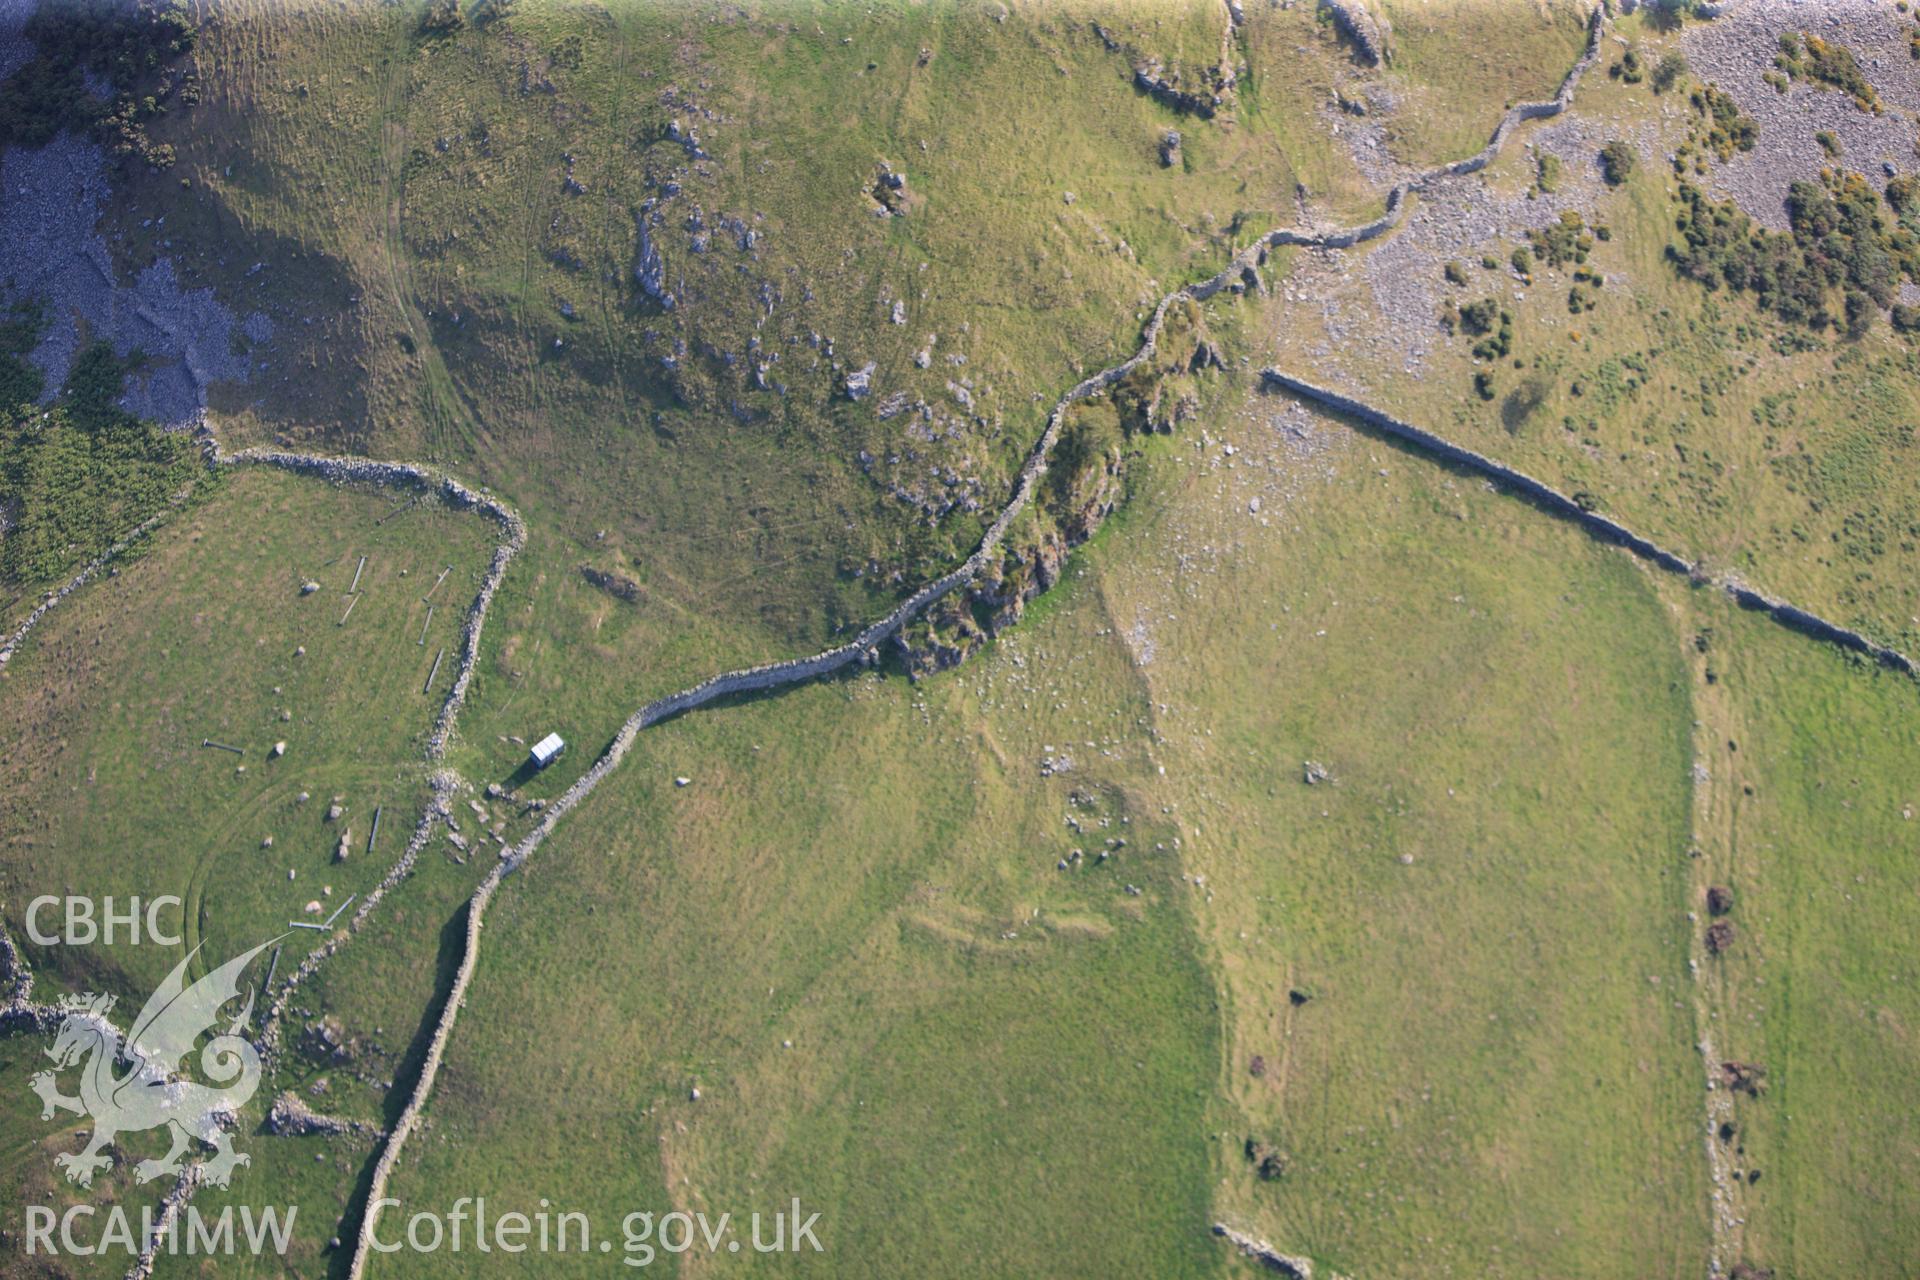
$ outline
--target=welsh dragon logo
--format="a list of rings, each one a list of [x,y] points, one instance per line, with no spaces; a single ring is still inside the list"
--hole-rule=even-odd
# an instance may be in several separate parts
[[[253,1095],[261,1078],[261,1061],[253,1045],[239,1033],[253,1009],[253,993],[223,1034],[217,1034],[200,1050],[200,1070],[214,1086],[184,1079],[184,1062],[203,1033],[213,1027],[223,1006],[239,996],[239,974],[271,943],[263,943],[189,985],[185,976],[198,947],[181,960],[146,1003],[123,1041],[108,1017],[115,997],[92,994],[64,997],[55,1043],[47,1052],[56,1068],[35,1073],[29,1084],[43,1102],[42,1120],[64,1111],[92,1118],[94,1128],[84,1149],[54,1157],[70,1181],[84,1187],[113,1160],[103,1152],[120,1135],[166,1126],[173,1144],[164,1158],[139,1160],[134,1171],[139,1183],[183,1172],[182,1158],[194,1138],[215,1152],[198,1165],[203,1182],[226,1187],[236,1167],[250,1162],[250,1157],[233,1149],[224,1126]],[[55,1073],[79,1064],[78,1097],[61,1094]]]

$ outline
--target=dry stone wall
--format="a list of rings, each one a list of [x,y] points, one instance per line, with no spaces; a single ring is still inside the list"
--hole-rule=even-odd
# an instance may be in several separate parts
[[[848,643],[813,655],[724,673],[643,706],[625,721],[606,751],[546,811],[541,820],[497,865],[471,899],[465,951],[415,1089],[376,1164],[369,1206],[382,1198],[398,1155],[419,1121],[476,965],[482,917],[501,881],[531,858],[559,822],[617,768],[639,733],[649,726],[731,695],[766,691],[816,679],[855,664],[875,661],[878,646],[933,604],[986,572],[1000,553],[1007,532],[1031,502],[1073,403],[1107,391],[1155,355],[1169,309],[1187,301],[1204,301],[1257,273],[1272,248],[1287,245],[1343,249],[1383,235],[1404,217],[1406,194],[1458,168],[1450,165],[1392,189],[1383,215],[1356,228],[1322,232],[1294,229],[1275,229],[1235,254],[1217,275],[1171,292],[1159,301],[1132,357],[1082,380],[1055,403],[1042,433],[1017,474],[1009,499],[966,561],[946,575],[922,587]],[[1507,113],[1486,149],[1462,173],[1483,167],[1500,148],[1516,122],[1564,111],[1578,78],[1596,58],[1605,14],[1595,11],[1586,52],[1553,102],[1518,106]],[[350,1280],[360,1280],[371,1248],[374,1214],[363,1214],[349,1271]]]
[[[428,740],[428,758],[437,761],[445,757],[477,663],[482,630],[489,607],[514,557],[525,547],[526,524],[513,508],[489,494],[473,489],[453,477],[416,464],[307,454],[256,448],[227,454],[209,437],[210,458],[220,465],[264,465],[319,478],[335,484],[358,484],[406,489],[436,495],[456,509],[477,511],[500,526],[502,534],[480,588],[464,619],[460,658],[452,685],[437,715]]]
[[[1379,237],[1397,226],[1406,213],[1406,197],[1437,181],[1472,174],[1492,162],[1519,123],[1559,114],[1571,104],[1576,84],[1597,59],[1607,17],[1603,7],[1591,16],[1587,49],[1552,101],[1516,105],[1505,114],[1482,152],[1398,185],[1389,192],[1384,213],[1361,226],[1330,231],[1276,228],[1237,253],[1218,274],[1162,297],[1131,358],[1082,380],[1059,400],[1018,474],[1007,502],[965,562],[912,594],[846,644],[811,655],[720,674],[642,706],[625,721],[607,749],[544,813],[539,823],[494,865],[470,899],[462,955],[414,1090],[376,1160],[367,1204],[381,1200],[408,1138],[418,1128],[477,965],[485,912],[506,877],[524,865],[561,821],[618,767],[640,732],[655,724],[730,696],[791,686],[876,660],[878,646],[942,597],[976,579],[993,564],[1012,525],[1030,504],[1073,403],[1106,391],[1154,356],[1169,308],[1186,301],[1205,301],[1240,280],[1255,284],[1271,249],[1287,245],[1342,250]],[[460,671],[431,739],[432,758],[442,757],[470,678],[487,607],[514,554],[525,544],[525,526],[510,508],[453,480],[409,464],[321,458],[268,451],[247,451],[225,461],[276,465],[342,483],[361,482],[437,489],[455,505],[477,507],[502,524],[505,534],[469,615]],[[1670,571],[1693,574],[1693,565],[1605,517],[1587,511],[1552,487],[1344,396],[1270,369],[1268,382],[1367,423],[1421,448],[1522,492],[1551,512]],[[1740,602],[1911,672],[1907,659],[1801,610],[1729,583]],[[367,1265],[376,1218],[371,1208],[359,1222],[348,1276],[360,1280]],[[1296,1267],[1297,1261],[1224,1227],[1215,1229],[1277,1269]],[[380,893],[403,877],[435,819],[431,810]],[[302,964],[303,973],[329,953],[336,939]]]
[[[1663,570],[1701,581],[1709,577],[1700,566],[1636,533],[1615,519],[1587,510],[1546,483],[1396,418],[1351,397],[1271,368],[1263,370],[1263,379],[1270,386],[1363,423],[1384,434],[1489,479],[1528,498],[1545,511],[1576,524],[1596,538],[1620,546]],[[1799,607],[1763,593],[1732,577],[1716,580],[1743,607],[1762,612],[1784,626],[1866,656],[1888,668],[1915,675],[1915,665],[1907,655]]]

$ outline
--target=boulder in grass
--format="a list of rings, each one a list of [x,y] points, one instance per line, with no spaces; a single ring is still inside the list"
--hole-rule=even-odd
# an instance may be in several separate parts
[[[876,362],[869,361],[858,369],[846,375],[844,386],[845,392],[849,399],[857,402],[865,399],[871,393],[873,376],[877,367]]]

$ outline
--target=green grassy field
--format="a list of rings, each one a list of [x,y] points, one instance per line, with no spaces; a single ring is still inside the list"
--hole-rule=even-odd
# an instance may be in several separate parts
[[[1058,1265],[1186,1271],[1207,1267],[1205,1107],[1214,1054],[1208,985],[1191,944],[1172,858],[1145,853],[1075,879],[1053,869],[1068,850],[1064,814],[1099,815],[1146,850],[1166,840],[1167,823],[1129,803],[1144,766],[1136,749],[1070,777],[1036,781],[1041,723],[966,713],[973,696],[953,684],[926,686],[924,702],[899,682],[866,677],[674,722],[646,734],[619,773],[495,901],[482,961],[426,1133],[393,1190],[409,1206],[439,1205],[467,1193],[530,1211],[537,1196],[590,1214],[604,1229],[632,1209],[766,1210],[795,1196],[826,1214],[825,1254],[796,1261],[831,1274],[884,1274],[965,1265],[1006,1273]],[[472,1269],[475,1259],[395,1257],[394,1274]],[[530,1097],[523,1063],[535,1056],[549,1065]],[[1126,896],[1122,874],[1145,892]]]
[[[284,932],[281,975],[325,935],[287,928],[315,900],[328,912],[377,883],[403,848],[424,798],[424,738],[453,672],[450,656],[429,694],[422,691],[436,651],[456,648],[459,624],[491,550],[492,525],[427,503],[400,510],[391,494],[343,490],[265,470],[240,470],[166,524],[148,550],[50,612],[0,680],[0,757],[5,763],[4,917],[7,930],[35,968],[38,1000],[86,988],[117,993],[125,1020],[188,948],[205,945],[200,969]],[[435,844],[389,914],[332,962],[352,986],[311,991],[298,1002],[341,1017],[372,1045],[321,1106],[378,1119],[384,1089],[433,990],[432,961],[442,918],[427,910],[437,893],[443,913],[470,891],[474,868],[452,865]],[[27,904],[37,896],[73,894],[98,899],[178,895],[185,907],[161,918],[170,930],[185,916],[184,945],[35,946],[24,931]],[[65,1141],[73,1126],[42,1122],[25,1080],[42,1062],[38,1039],[8,1037],[1,1079],[10,1102],[5,1141],[20,1149]],[[8,1165],[23,1203],[51,1187],[52,1166],[30,1158]],[[262,1086],[261,1110],[275,1088],[322,1075],[295,1053],[286,1079]],[[430,624],[422,599],[445,568]],[[351,831],[349,859],[332,861],[341,829]],[[383,809],[378,846],[366,848],[375,807]],[[368,557],[356,597],[346,595],[362,554]],[[208,738],[243,748],[239,756],[200,745]],[[322,816],[337,795],[345,813],[336,824]],[[305,1021],[293,1018],[287,1036],[297,1046]],[[308,577],[323,589],[302,597]]]
[[[1281,403],[1255,401],[1208,424],[1218,444],[1155,471],[1139,528],[1130,515],[1115,534],[1145,551],[1105,587],[1108,619],[1137,631],[1167,771],[1159,791],[1187,829],[1183,866],[1206,883],[1203,922],[1229,1031],[1220,1071],[1219,1212],[1232,1223],[1344,1274],[1690,1274],[1703,1260],[1702,1176],[1689,1128],[1693,1089],[1689,1012],[1674,1005],[1684,973],[1681,863],[1687,820],[1685,681],[1657,601],[1635,563],[1470,480],[1325,422],[1306,428],[1325,453],[1298,457],[1268,422]],[[1285,1174],[1264,1182],[1244,1152],[1250,1138],[1282,1156]],[[1332,776],[1308,786],[1308,760]]]
[[[1723,955],[1702,957],[1719,1057],[1761,1066],[1765,1085],[1758,1096],[1733,1095],[1732,1135],[1716,1142],[1731,1169],[1743,1175],[1744,1256],[1788,1276],[1828,1271],[1894,1275],[1920,1253],[1910,1206],[1920,1134],[1912,1111],[1912,1073],[1919,1051],[1912,938],[1916,925],[1915,813],[1914,686],[1784,632],[1713,596],[1689,599],[1688,623],[1707,643],[1690,654],[1696,673],[1697,755],[1709,773],[1700,790],[1695,904],[1702,929],[1712,917],[1703,902],[1707,885],[1731,889],[1733,941]]]
[[[5,853],[7,926],[24,943],[24,904],[39,893],[178,895],[186,900],[186,943],[232,953],[280,931],[328,884],[327,909],[377,882],[411,831],[422,788],[425,733],[452,677],[459,625],[491,546],[491,525],[426,503],[400,512],[392,495],[334,490],[311,481],[247,470],[226,479],[219,494],[169,525],[148,554],[52,612],[8,671],[4,688],[9,840]],[[149,988],[180,956],[163,948],[117,948],[101,954],[26,946],[29,958],[51,984],[105,981]],[[380,843],[370,856],[366,848],[375,808],[383,808]],[[453,569],[434,595],[432,624],[421,598],[444,569]],[[431,694],[423,688],[435,654],[449,650]],[[345,863],[331,860],[342,830],[353,836]],[[368,557],[356,597],[346,593],[362,554]],[[324,815],[337,796],[344,816],[330,824]],[[241,748],[237,754],[201,745],[208,739]],[[322,589],[301,595],[309,577]]]
[[[1524,508],[1393,453],[1383,480],[1368,445],[1338,432],[1268,526],[1248,517],[1239,476],[1263,493],[1295,465],[1257,398],[1211,422],[1241,449],[1231,470],[1179,443],[1157,449],[1140,492],[1062,588],[973,668],[914,687],[863,676],[660,726],[498,900],[429,1126],[394,1184],[405,1213],[475,1194],[530,1213],[538,1197],[606,1223],[629,1209],[743,1211],[797,1194],[833,1228],[815,1268],[834,1272],[1088,1273],[1117,1265],[1181,1274],[1228,1265],[1207,1224],[1222,1216],[1349,1274],[1402,1274],[1407,1261],[1525,1274],[1682,1273],[1706,1252],[1690,1006],[1683,1004],[1688,787],[1687,678],[1661,604],[1633,564]],[[1287,1152],[1278,1184],[1258,1183],[1241,1150],[1249,1135]],[[465,1273],[480,1261],[395,1255],[392,1273]],[[1321,755],[1337,773],[1325,789],[1302,784],[1299,759]],[[528,1099],[527,1059],[550,1061],[553,1075]],[[1203,543],[1221,553],[1212,570],[1178,566]]]
[[[659,1255],[661,1269],[879,1275],[1262,1274],[1209,1231],[1221,1221],[1339,1276],[1689,1276],[1745,1259],[1786,1276],[1900,1274],[1917,1254],[1912,1202],[1912,681],[1872,670],[1642,565],[1468,476],[1257,391],[1254,360],[1339,366],[1315,307],[1220,297],[1203,310],[1229,361],[1178,435],[1127,438],[1126,501],[1019,623],[957,671],[912,683],[883,669],[710,708],[653,728],[491,903],[476,977],[380,1235],[479,1195],[493,1213],[584,1212],[609,1254],[383,1253],[373,1275],[607,1272],[631,1212],[733,1214],[818,1211],[821,1253]],[[1222,53],[1223,5],[470,5],[458,30],[426,31],[422,5],[328,9],[242,2],[209,13],[198,48],[204,100],[153,125],[181,161],[120,191],[121,266],[177,255],[193,281],[280,317],[269,377],[214,394],[223,439],[432,458],[512,499],[533,530],[495,600],[451,766],[517,800],[454,799],[468,855],[436,834],[413,875],[294,1001],[283,1064],[242,1119],[236,1199],[301,1207],[287,1259],[162,1260],[158,1275],[341,1275],[341,1213],[366,1191],[372,1137],[267,1139],[257,1115],[281,1088],[369,1127],[397,1119],[459,957],[466,899],[507,835],[587,770],[635,706],[718,671],[831,645],[970,547],[1060,389],[1133,347],[1145,305],[1275,223],[1371,217],[1383,187],[1355,158],[1378,127],[1381,172],[1475,152],[1509,102],[1550,96],[1582,45],[1578,10],[1393,4],[1394,61],[1367,72],[1315,6],[1246,6],[1235,95],[1210,121],[1176,113],[1131,84],[1140,57],[1196,86]],[[378,882],[427,802],[426,729],[496,530],[478,517],[247,469],[203,487],[139,554],[59,607],[0,678],[0,915],[14,940],[37,893],[181,895],[191,944],[228,955]],[[1797,350],[1741,299],[1702,293],[1663,262],[1671,182],[1650,152],[1626,185],[1595,197],[1597,305],[1569,314],[1567,269],[1509,277],[1510,237],[1444,297],[1498,296],[1515,318],[1493,401],[1473,396],[1471,338],[1443,339],[1417,377],[1355,345],[1378,403],[1595,501],[1639,530],[1912,650],[1914,348],[1885,335]],[[19,1203],[65,1203],[50,1156],[77,1138],[27,1105],[38,1040],[0,1040],[0,1190]],[[27,947],[42,997],[97,986],[136,1003],[183,949]],[[1766,1075],[1715,1138],[1701,1039]],[[637,288],[635,218],[658,199],[673,311]],[[1596,74],[1579,110],[1648,131],[1664,102]],[[920,468],[979,501],[926,520],[886,489]],[[39,1267],[0,1236],[0,1274],[117,1274],[112,1258]],[[1705,892],[1732,885],[1734,944],[1707,953]],[[1498,193],[1544,185],[1538,157],[1518,148],[1489,172]],[[1269,284],[1364,288],[1285,254]],[[880,163],[906,174],[905,217],[873,213]],[[528,775],[525,744],[556,730],[571,747],[554,769]],[[146,1204],[124,1161],[90,1198]],[[856,404],[836,389],[872,359],[876,395]],[[1664,38],[1632,19],[1620,28],[1651,60]],[[930,408],[878,414],[894,391]]]

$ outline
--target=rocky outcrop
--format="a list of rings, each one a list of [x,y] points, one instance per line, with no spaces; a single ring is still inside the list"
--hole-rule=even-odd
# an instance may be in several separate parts
[[[651,201],[647,201],[636,215],[637,234],[638,238],[634,270],[635,280],[642,292],[666,310],[672,311],[676,304],[676,297],[668,288],[664,260],[649,230],[649,220]]]
[[[702,160],[710,158],[701,145],[697,131],[692,125],[685,125],[677,117],[670,120],[664,130],[664,137],[682,148],[690,160]]]
[[[1136,88],[1175,111],[1209,120],[1229,105],[1238,83],[1237,41],[1246,18],[1240,0],[1226,0],[1227,21],[1222,30],[1218,63],[1193,77],[1184,76],[1179,70],[1170,70],[1160,57],[1134,50],[1133,77]],[[1162,163],[1169,167],[1177,161],[1180,141],[1179,133],[1170,130],[1162,142]],[[1096,22],[1089,26],[1109,52],[1122,52],[1125,47],[1108,29]],[[1168,159],[1169,147],[1175,159]]]
[[[929,612],[924,636],[912,640],[906,627],[893,636],[893,644],[910,679],[916,680],[960,665],[988,635],[973,618],[963,601],[951,598]]]
[[[999,612],[991,624],[996,633],[1017,621],[1025,605],[1057,584],[1065,565],[1068,546],[1059,536],[1045,535],[1024,551],[1009,551],[993,573],[972,589],[973,596]]]
[[[640,587],[638,583],[627,577],[597,569],[590,565],[582,565],[579,569],[584,580],[591,585],[625,602],[636,603],[640,595]]]
[[[858,402],[867,398],[872,389],[872,380],[877,367],[875,362],[869,361],[857,369],[848,373],[844,380],[844,391],[849,400]]]
[[[266,1132],[278,1136],[325,1136],[374,1131],[373,1127],[362,1122],[316,1112],[297,1094],[289,1090],[279,1094],[271,1105],[264,1122]]]
[[[0,1033],[21,1030],[50,1033],[64,1016],[58,1006],[36,1003],[32,1000],[33,978],[31,971],[9,935],[0,928],[0,991],[4,991],[4,1002],[0,1004]]]
[[[1134,67],[1134,78],[1136,85],[1150,96],[1176,111],[1194,115],[1204,119],[1211,119],[1222,102],[1222,96],[1216,93],[1202,94],[1183,89],[1168,74],[1159,59],[1148,57]]]
[[[1213,1234],[1232,1243],[1244,1254],[1266,1268],[1292,1280],[1312,1280],[1312,1262],[1307,1258],[1283,1253],[1264,1240],[1239,1231],[1223,1223],[1215,1223],[1212,1228]]]
[[[867,191],[877,206],[877,211],[894,216],[905,216],[910,207],[911,199],[905,175],[883,160],[877,165],[874,179]]]

